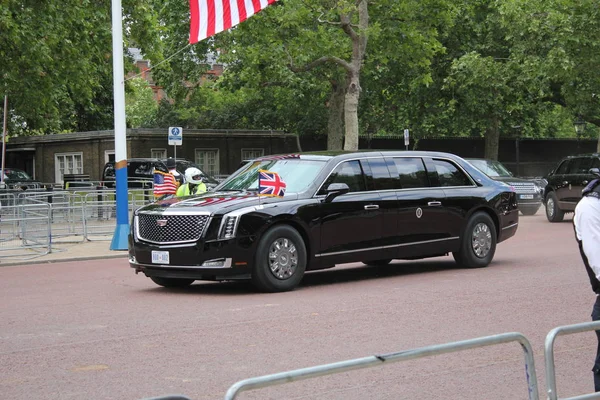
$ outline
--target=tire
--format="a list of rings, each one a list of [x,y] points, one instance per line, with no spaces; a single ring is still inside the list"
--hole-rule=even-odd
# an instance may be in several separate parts
[[[532,216],[536,214],[540,207],[540,205],[536,205],[538,206],[531,206],[519,207],[519,209],[524,216]]]
[[[149,278],[155,283],[160,286],[168,288],[181,288],[186,287],[190,285],[195,281],[194,279],[174,278],[153,277]]]
[[[460,251],[453,253],[453,257],[459,266],[469,268],[480,268],[488,266],[494,257],[497,241],[496,227],[491,217],[486,212],[476,212],[468,221],[461,243]]]
[[[252,283],[259,290],[266,292],[282,292],[292,290],[298,286],[303,277],[305,271],[307,260],[306,246],[300,234],[295,229],[288,225],[277,225],[268,230],[262,237],[259,242],[252,274]]]
[[[564,218],[564,213],[559,207],[557,198],[554,192],[550,192],[546,198],[546,215],[549,222],[561,222]]]
[[[393,260],[390,259],[381,259],[379,260],[363,261],[363,264],[370,266],[384,266],[388,264]]]

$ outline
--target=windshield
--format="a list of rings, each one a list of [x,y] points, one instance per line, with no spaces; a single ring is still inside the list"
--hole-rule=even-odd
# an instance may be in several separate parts
[[[291,193],[299,193],[307,189],[314,180],[325,164],[325,161],[315,160],[302,160],[298,158],[292,159],[258,160],[247,163],[244,168],[240,170],[220,185],[217,190],[258,190],[258,170],[266,170],[278,173],[280,177],[286,184],[286,194]]]
[[[32,179],[25,171],[12,169],[5,169],[4,172],[4,179],[17,180],[32,180]]]
[[[512,175],[500,162],[487,160],[470,160],[470,163],[487,175],[491,177],[511,177]]]

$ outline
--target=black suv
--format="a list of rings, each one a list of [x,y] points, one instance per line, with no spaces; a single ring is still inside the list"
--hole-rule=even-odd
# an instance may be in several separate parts
[[[517,194],[519,209],[523,215],[527,216],[536,214],[542,203],[543,193],[544,188],[540,185],[536,179],[532,179],[516,177],[502,164],[498,161],[486,159],[466,159],[472,164],[491,178],[498,181],[504,182],[513,187]]]
[[[41,183],[39,181],[35,180],[24,171],[16,168],[12,168],[6,167],[4,170],[4,182],[5,188],[26,190],[24,189],[38,189],[42,187]]]
[[[149,188],[154,179],[153,171],[156,169],[163,172],[168,172],[166,165],[166,159],[140,158],[128,159],[128,188]],[[104,167],[102,177],[102,182],[105,187],[115,188],[115,175],[114,162],[107,162]],[[195,167],[202,171],[198,166],[189,160],[181,159],[176,159],[176,169],[180,174],[184,175],[186,169],[190,167]],[[218,183],[216,179],[202,172],[203,176],[203,181],[209,190],[213,189]]]
[[[491,179],[463,159],[449,153],[405,151],[365,151],[352,153],[340,152],[323,152],[262,157],[249,162],[210,192],[199,195],[159,201],[139,209],[134,213],[129,240],[129,260],[131,267],[151,278],[156,284],[167,287],[184,287],[197,280],[251,279],[258,289],[271,292],[291,290],[299,284],[305,271],[331,268],[338,264],[361,261],[370,265],[384,265],[395,259],[415,259],[452,254],[459,265],[472,268],[485,267],[492,261],[497,244],[513,236],[518,228],[519,213],[515,189]],[[280,194],[285,189],[284,197],[272,197],[274,192]]]
[[[544,191],[545,196],[544,198],[547,219],[551,222],[555,222],[562,221],[565,213],[574,211],[576,206],[582,195],[582,190],[591,180],[595,179],[595,175],[589,171],[593,168],[600,168],[600,153],[571,156],[560,161],[554,169],[550,172],[546,178],[548,182]]]

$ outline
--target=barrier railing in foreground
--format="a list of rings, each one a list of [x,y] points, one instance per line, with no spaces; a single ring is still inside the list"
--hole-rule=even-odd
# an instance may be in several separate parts
[[[240,381],[231,386],[225,396],[225,400],[233,400],[240,392],[283,384],[301,380],[340,373],[352,370],[368,368],[403,361],[471,349],[517,341],[520,344],[524,353],[525,367],[525,373],[527,381],[529,400],[539,400],[536,374],[533,353],[530,343],[526,337],[519,333],[512,332],[437,345],[430,346],[404,351],[372,356],[316,366],[252,378]]]
[[[589,322],[557,327],[548,333],[545,343],[545,356],[546,376],[548,400],[558,400],[558,395],[556,385],[556,375],[554,359],[554,345],[555,341],[558,336],[568,335],[590,331],[600,330],[600,321]],[[600,393],[591,393],[583,395],[568,398],[564,398],[564,400],[577,400],[600,399]],[[590,361],[593,359],[591,354]]]

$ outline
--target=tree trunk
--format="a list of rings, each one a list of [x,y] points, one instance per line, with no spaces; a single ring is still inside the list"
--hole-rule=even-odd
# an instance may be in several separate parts
[[[358,106],[361,88],[360,85],[360,73],[364,58],[367,44],[367,31],[369,24],[369,17],[368,13],[367,0],[361,0],[358,4],[358,32],[354,31],[350,23],[350,19],[348,15],[341,16],[342,26],[345,32],[352,39],[352,61],[347,69],[348,85],[346,90],[344,115],[345,129],[345,137],[344,150],[354,151],[358,150],[359,139]]]
[[[600,134],[599,134],[597,146],[597,152],[600,153]]]
[[[349,81],[350,82],[346,91],[344,108],[345,136],[344,150],[354,151],[358,150],[359,140],[358,111],[358,105],[360,92],[359,79],[358,73],[350,73]]]
[[[342,150],[344,141],[344,127],[343,120],[344,108],[345,86],[336,82],[332,82],[332,91],[328,105],[329,109],[328,125],[327,148],[329,150]]]
[[[499,138],[500,136],[498,119],[496,117],[490,121],[490,124],[486,130],[485,137],[485,159],[498,160],[499,144]]]

